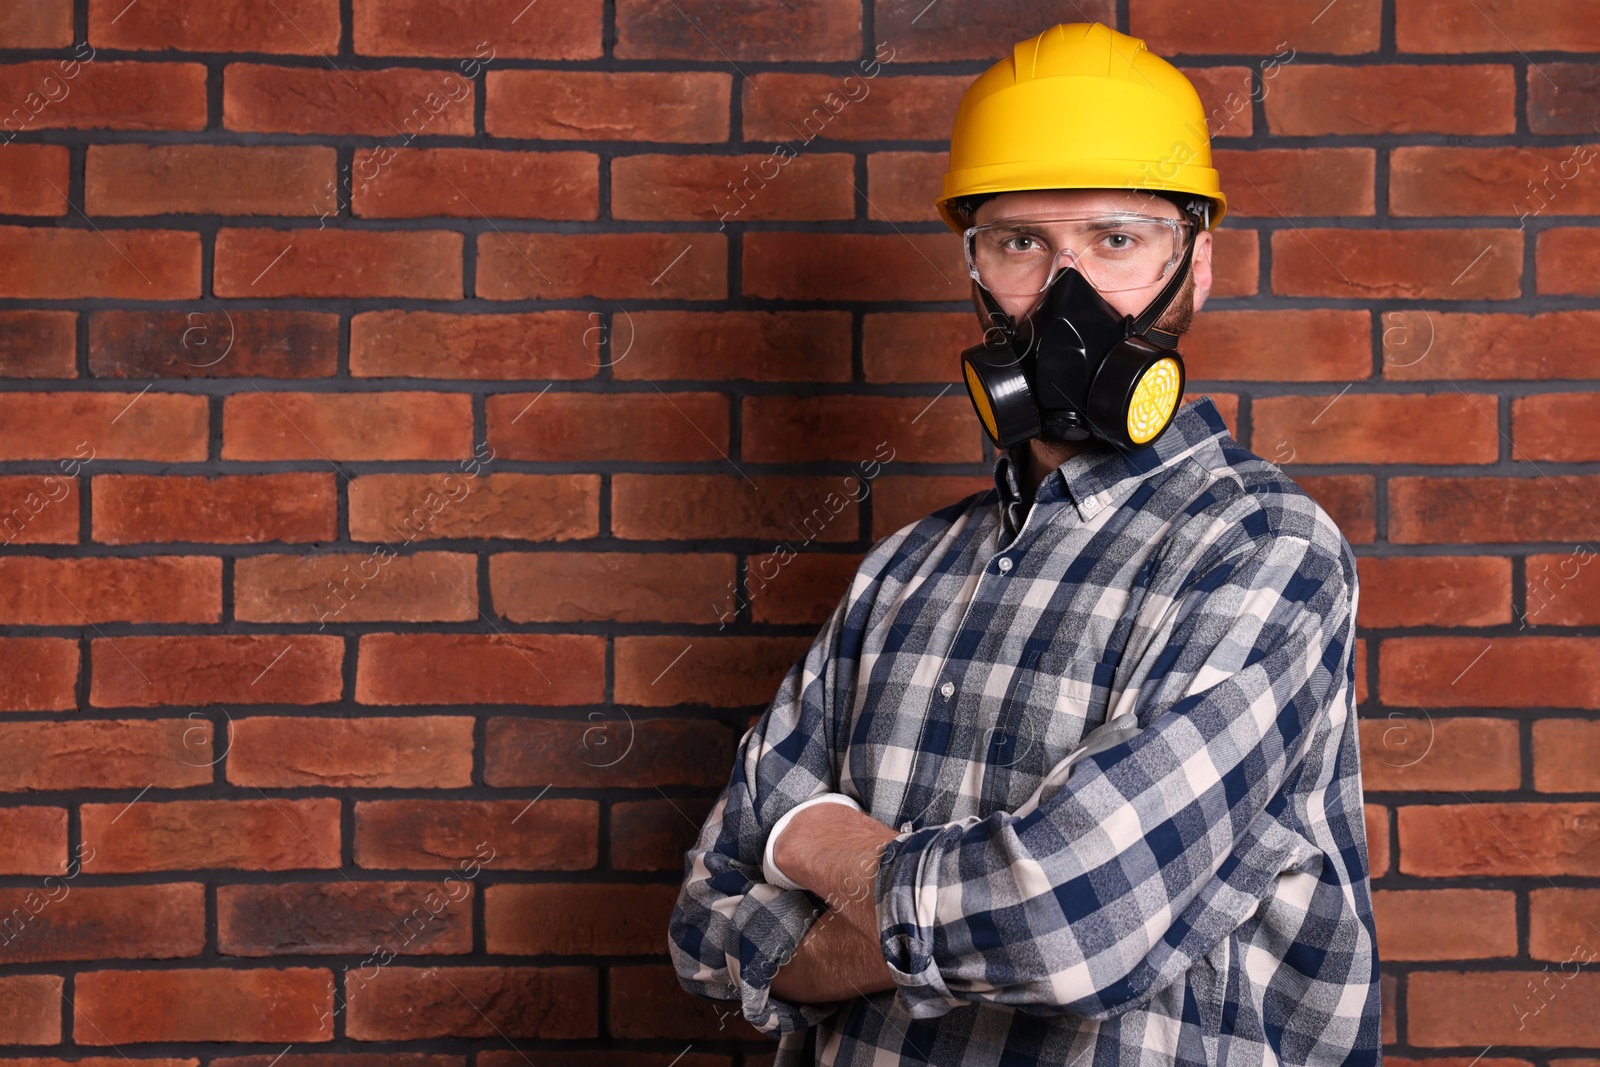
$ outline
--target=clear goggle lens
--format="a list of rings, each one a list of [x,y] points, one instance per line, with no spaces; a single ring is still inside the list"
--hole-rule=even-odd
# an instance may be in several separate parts
[[[1162,281],[1182,256],[1185,237],[1194,227],[1190,220],[1125,213],[1095,215],[1003,219],[965,230],[966,259],[970,275],[994,295],[1035,295],[1045,290],[1062,270],[1075,266],[1099,292],[1112,292],[1143,288]]]

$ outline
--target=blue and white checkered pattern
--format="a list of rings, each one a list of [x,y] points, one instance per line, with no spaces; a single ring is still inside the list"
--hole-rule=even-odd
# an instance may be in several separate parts
[[[1021,497],[1013,456],[998,458],[995,487],[940,510],[873,545],[832,616],[758,722],[742,736],[730,780],[689,852],[668,945],[683,987],[701,997],[733,1001],[755,1027],[780,1038],[777,1065],[797,1064],[810,1026],[819,1064],[1130,1067],[1182,1064],[1381,1064],[1378,956],[1370,901],[1353,683],[1358,585],[1353,551],[1329,516],[1280,470],[1233,440],[1209,396],[1185,405],[1156,445],[1129,454],[1102,447],[1072,457],[1042,483],[1031,509]],[[873,885],[882,948],[898,988],[829,1004],[794,1004],[770,995],[770,980],[822,912],[822,897],[762,882],[762,851],[771,826],[795,804],[829,790],[847,794],[900,835],[888,843]],[[1089,731],[1114,721],[1132,728],[1076,759]]]

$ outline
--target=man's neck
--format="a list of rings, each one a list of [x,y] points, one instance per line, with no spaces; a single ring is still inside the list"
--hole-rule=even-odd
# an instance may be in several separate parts
[[[1018,466],[1018,477],[1024,500],[1031,504],[1042,481],[1067,460],[1093,447],[1092,440],[1048,444],[1037,438],[1028,440],[1020,458],[1022,462]]]

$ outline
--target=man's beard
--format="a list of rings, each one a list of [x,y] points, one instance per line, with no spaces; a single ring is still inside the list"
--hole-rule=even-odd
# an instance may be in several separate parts
[[[1194,272],[1190,268],[1180,289],[1153,327],[1175,335],[1183,335],[1191,326],[1194,313]],[[1085,439],[1069,440],[1042,433],[1039,438],[1044,445],[1054,447],[1083,445]],[[972,285],[973,300],[982,324],[989,325],[976,281]],[[1089,445],[1104,444],[1108,448],[1114,448],[1109,443],[1090,437]]]

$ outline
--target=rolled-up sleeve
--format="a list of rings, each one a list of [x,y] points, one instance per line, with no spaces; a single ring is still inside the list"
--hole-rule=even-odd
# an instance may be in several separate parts
[[[783,890],[763,880],[762,861],[767,835],[781,816],[804,800],[835,790],[832,744],[838,645],[848,602],[847,593],[802,659],[791,667],[770,706],[740,740],[732,776],[708,816],[693,847],[685,854],[685,878],[669,924],[669,949],[681,986],[698,997],[740,1003],[743,1017],[758,1029],[774,1036],[813,1025],[830,1015],[842,1002],[821,1005],[797,1004],[772,996],[769,986],[778,968],[789,959],[822,912],[822,898],[806,890]]]
[[[1310,751],[1334,750],[1353,706],[1353,653],[1357,587],[1353,556],[1341,537],[1275,535],[1248,542],[1198,572],[1170,602],[1135,671],[1137,691],[1111,694],[1116,713],[1136,715],[1140,729],[1128,739],[1054,767],[1027,803],[1010,812],[907,832],[888,842],[874,884],[882,947],[913,1018],[935,1018],[966,1002],[987,1001],[1042,1015],[1065,1013],[1103,1020],[1141,1003],[1184,972],[1251,912],[1284,867],[1309,860],[1316,847],[1294,829],[1285,799]]]

